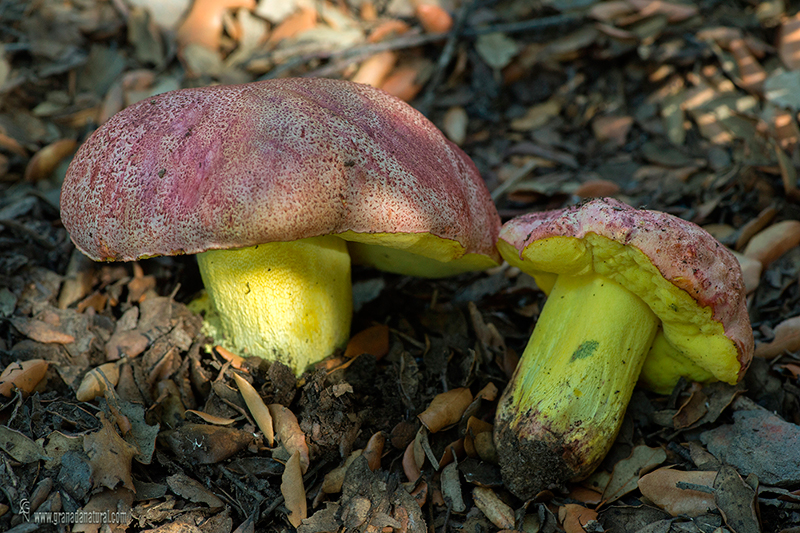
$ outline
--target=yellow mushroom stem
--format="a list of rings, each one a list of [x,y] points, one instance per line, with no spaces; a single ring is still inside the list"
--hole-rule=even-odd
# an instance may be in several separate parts
[[[197,256],[203,282],[216,312],[227,344],[239,352],[285,363],[299,375],[310,365],[323,359],[348,342],[352,312],[350,258],[344,240],[334,236],[323,236],[288,242],[269,243],[246,248],[208,251]]]
[[[576,480],[587,476],[602,461],[615,439],[644,361],[659,327],[659,320],[643,300],[616,282],[593,272],[578,276],[559,275],[543,308],[531,338],[498,407],[495,429],[496,445],[501,452],[501,465],[504,479],[514,493],[526,497],[566,479]]]

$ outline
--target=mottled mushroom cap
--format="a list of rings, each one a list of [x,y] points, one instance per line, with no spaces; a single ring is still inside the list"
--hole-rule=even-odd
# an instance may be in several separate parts
[[[114,115],[82,145],[69,168],[61,194],[62,221],[78,248],[94,260],[131,260],[161,255],[187,254],[346,232],[348,240],[359,240],[359,235],[376,236],[382,245],[386,234],[430,234],[451,245],[448,251],[431,251],[430,241],[417,252],[408,238],[401,244],[411,251],[442,260],[478,253],[493,263],[501,261],[494,246],[501,223],[484,183],[472,161],[421,114],[398,99],[369,86],[328,79],[282,79],[238,85],[179,90],[143,100]]]
[[[557,275],[580,275],[593,270],[612,279],[635,293],[648,304],[662,323],[662,328],[643,370],[645,380],[655,384],[656,389],[669,389],[655,373],[674,371],[675,366],[696,365],[717,379],[733,384],[741,379],[752,358],[754,340],[746,307],[745,290],[740,267],[732,253],[704,230],[695,224],[662,212],[635,209],[614,199],[602,198],[559,210],[527,214],[507,222],[501,229],[498,247],[506,260],[534,276],[543,290],[549,292]],[[701,376],[689,371],[686,377],[702,380]]]

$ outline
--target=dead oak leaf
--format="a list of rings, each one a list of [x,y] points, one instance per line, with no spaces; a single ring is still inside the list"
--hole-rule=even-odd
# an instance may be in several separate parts
[[[123,439],[116,431],[113,423],[101,412],[97,415],[103,426],[97,431],[84,436],[84,452],[89,456],[89,463],[92,469],[93,488],[97,488],[102,486],[113,490],[120,482],[126,488],[135,492],[131,474],[131,465],[133,457],[139,453],[138,449]]]

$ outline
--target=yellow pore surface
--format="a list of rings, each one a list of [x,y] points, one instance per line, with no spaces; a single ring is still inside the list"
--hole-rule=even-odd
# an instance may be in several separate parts
[[[429,233],[401,233],[397,234],[381,233],[370,234],[347,231],[337,236],[347,241],[353,263],[374,267],[384,271],[398,274],[429,278],[437,278],[450,276],[470,271],[478,271],[497,266],[496,262],[489,257],[478,253],[465,253],[464,247],[456,240],[442,238]]]
[[[311,364],[321,360],[345,345],[349,337],[352,311],[350,260],[344,241],[334,236],[324,236],[290,242],[270,243],[240,249],[208,251],[197,255],[201,274],[207,291],[219,316],[227,341],[241,352],[285,363],[299,375]]]
[[[642,381],[658,393],[669,393],[681,375],[690,380],[701,381],[715,379],[736,384],[740,366],[735,345],[725,334],[722,324],[714,320],[711,308],[699,306],[689,294],[664,278],[644,253],[634,247],[624,245],[605,237],[590,233],[581,239],[572,237],[552,237],[531,243],[523,252],[521,260],[517,250],[503,240],[498,243],[499,250],[509,263],[532,275],[543,290],[549,292],[559,276],[575,276],[594,272],[614,281],[642,299],[660,320],[661,329],[650,353],[642,371]]]

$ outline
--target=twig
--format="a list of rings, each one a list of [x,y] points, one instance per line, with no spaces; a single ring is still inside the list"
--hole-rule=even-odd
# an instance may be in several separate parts
[[[455,24],[451,32],[431,34],[408,34],[390,40],[331,51],[321,51],[300,55],[274,68],[258,79],[262,80],[280,77],[293,69],[315,60],[328,59],[332,63],[306,74],[305,77],[318,76],[329,76],[342,70],[352,63],[361,61],[380,52],[418,47],[447,39],[449,40],[456,36],[472,38],[485,34],[498,32],[509,33],[515,33],[555,26],[578,21],[583,19],[583,15],[557,15],[525,21],[484,26],[477,28],[468,27],[461,29]]]
[[[491,192],[491,196],[494,201],[496,201],[506,193],[510,189],[516,185],[532,171],[537,167],[539,162],[535,159],[532,159],[522,166],[516,172],[497,187]]]
[[[422,114],[427,116],[434,99],[436,90],[444,78],[445,71],[450,63],[458,41],[464,27],[468,13],[471,12],[475,0],[470,0],[463,3],[458,13],[441,54],[440,54],[435,71],[431,79],[428,83],[424,93],[419,102],[417,108]]]

